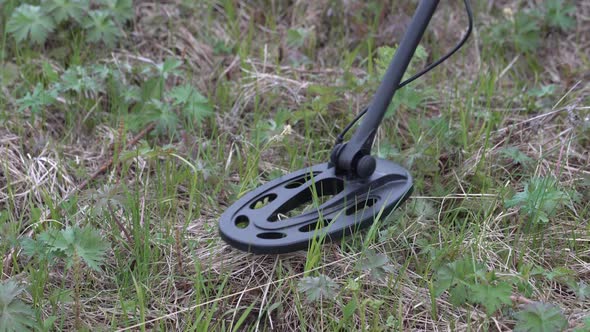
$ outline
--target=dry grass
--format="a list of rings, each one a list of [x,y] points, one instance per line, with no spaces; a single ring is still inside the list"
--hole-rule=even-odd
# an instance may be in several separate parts
[[[521,234],[518,211],[504,208],[501,192],[473,193],[472,184],[482,163],[505,187],[520,191],[524,185],[522,168],[502,163],[500,149],[510,144],[538,162],[530,175],[556,177],[565,188],[582,188],[579,183],[590,175],[590,149],[578,138],[588,124],[590,86],[587,55],[590,48],[590,3],[577,2],[577,30],[556,38],[549,37],[537,60],[543,65],[538,80],[561,85],[564,92],[548,105],[530,112],[517,107],[505,96],[519,94],[517,79],[528,79],[521,59],[492,62],[482,54],[481,30],[494,19],[487,11],[478,15],[478,31],[464,52],[448,61],[428,82],[439,91],[443,101],[430,104],[425,112],[453,114],[472,83],[479,77],[499,73],[496,92],[487,106],[474,99],[474,110],[502,113],[503,121],[489,136],[471,136],[472,144],[481,148],[446,156],[449,166],[439,176],[457,192],[446,196],[433,194],[428,183],[412,201],[428,201],[437,211],[430,215],[413,215],[412,202],[402,211],[396,234],[371,246],[390,257],[396,283],[385,283],[355,272],[363,254],[350,245],[326,244],[314,270],[330,276],[341,287],[342,295],[332,302],[306,305],[304,296],[296,290],[296,281],[306,274],[307,252],[276,256],[255,256],[234,250],[219,239],[216,230],[217,217],[233,199],[232,185],[240,184],[242,174],[232,164],[246,161],[238,158],[256,150],[244,132],[255,125],[256,106],[269,118],[278,107],[295,111],[308,107],[310,85],[341,87],[345,71],[361,79],[369,75],[364,64],[357,61],[350,69],[340,67],[342,48],[355,49],[371,34],[359,13],[370,15],[367,3],[346,0],[341,8],[328,1],[306,2],[251,1],[235,4],[237,21],[230,23],[221,1],[184,10],[179,1],[156,2],[136,1],[136,19],[125,46],[114,51],[105,63],[159,63],[170,56],[183,58],[192,76],[182,78],[213,97],[222,84],[229,100],[217,108],[216,124],[198,134],[187,132],[170,147],[196,156],[205,149],[225,151],[207,156],[209,163],[221,165],[215,180],[205,180],[199,172],[197,182],[218,181],[222,188],[211,196],[215,186],[203,185],[197,209],[189,215],[190,182],[178,183],[162,197],[154,189],[167,181],[156,164],[166,158],[133,157],[130,168],[112,168],[88,187],[92,189],[123,184],[138,197],[140,220],[152,239],[134,237],[136,249],[123,240],[134,224],[134,217],[123,208],[116,208],[108,218],[118,219],[122,228],[109,228],[106,216],[91,220],[107,233],[113,249],[102,274],[84,273],[82,320],[89,329],[162,330],[186,330],[200,314],[212,312],[216,330],[234,325],[247,307],[255,303],[245,322],[257,330],[296,331],[305,319],[309,330],[328,330],[352,295],[347,289],[352,275],[361,285],[364,298],[386,301],[380,309],[367,307],[367,315],[385,323],[389,315],[402,318],[403,329],[428,331],[493,329],[509,332],[515,321],[508,315],[487,316],[481,307],[451,305],[446,295],[436,299],[437,318],[433,316],[429,285],[432,273],[415,264],[424,260],[421,239],[430,234],[429,246],[440,251],[452,245],[450,258],[471,254],[502,276],[518,276],[522,261],[550,269],[562,265],[574,271],[578,279],[590,284],[590,250],[588,234],[588,195],[559,213],[544,230],[544,246]],[[61,117],[47,117],[47,123],[35,125],[11,116],[0,129],[0,210],[8,210],[18,226],[20,238],[30,236],[45,223],[81,224],[89,220],[94,200],[81,198],[76,213],[53,221],[47,202],[59,202],[112,156],[112,148],[120,138],[116,127],[102,124],[89,135],[66,136]],[[336,132],[352,118],[348,105],[358,112],[371,96],[363,90],[338,92],[338,98],[314,124],[321,144],[330,145]],[[559,304],[573,328],[589,313],[590,302],[579,300],[559,282],[539,280],[532,292],[535,300]],[[430,27],[429,45],[441,51],[460,37],[465,21],[459,5],[445,5]],[[144,309],[124,312],[121,301],[142,301],[123,298],[121,271],[132,271],[143,250],[151,251],[144,279]],[[285,141],[311,150],[300,125],[262,152],[259,171],[289,170],[290,164],[280,160]],[[410,4],[403,12],[382,14],[374,40],[375,46],[392,44],[404,29]],[[253,21],[253,34],[248,55],[217,53],[212,42],[236,43],[231,29],[237,29],[244,40]],[[72,276],[60,265],[52,267],[45,291],[48,297],[54,290],[72,288]],[[315,40],[299,51],[286,44],[287,31],[296,26],[312,30]],[[459,231],[459,227],[449,227],[447,217],[459,209],[467,209],[466,220],[480,224],[458,237],[445,232]],[[3,279],[20,274],[27,261],[16,249],[4,260]],[[73,329],[72,303],[58,303],[57,308],[65,330]],[[401,119],[396,139],[410,136],[407,121]],[[513,6],[515,1],[487,1],[490,9]],[[293,66],[290,61],[311,56],[312,66]],[[381,130],[379,141],[390,141],[391,130]],[[41,208],[40,221],[32,221],[33,208]],[[319,160],[306,152],[304,160],[311,165]],[[531,299],[515,297],[514,309]],[[44,316],[55,314],[52,307],[40,307]],[[178,158],[166,159],[174,167],[184,166]],[[222,141],[207,140],[212,133],[228,138]],[[360,317],[355,314],[353,326],[364,328]],[[275,28],[268,28],[269,15],[275,15]],[[165,143],[163,138],[149,137],[151,144]],[[272,303],[280,304],[273,312],[266,311]],[[488,205],[487,215],[478,209]]]

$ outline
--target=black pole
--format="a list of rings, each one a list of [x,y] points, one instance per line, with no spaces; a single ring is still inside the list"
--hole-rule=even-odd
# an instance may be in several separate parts
[[[370,155],[371,149],[377,129],[381,122],[411,60],[440,0],[421,0],[402,40],[399,45],[383,79],[359,127],[355,132],[349,142],[342,146],[335,149],[337,160],[333,160],[339,169],[355,176],[368,177],[367,171],[359,170],[359,161],[365,156]]]

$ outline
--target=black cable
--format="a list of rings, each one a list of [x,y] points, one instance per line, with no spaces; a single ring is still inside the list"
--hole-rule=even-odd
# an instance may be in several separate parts
[[[434,68],[439,65],[446,60],[455,53],[465,44],[469,37],[472,32],[473,26],[473,16],[469,0],[464,0],[466,10],[468,17],[468,29],[467,31],[459,43],[451,51],[416,74],[398,85],[398,89],[410,83]]]
[[[399,84],[396,90],[401,88],[412,82],[418,78],[425,74],[446,60],[460,49],[466,42],[468,38],[472,32],[473,26],[473,15],[469,0],[464,0],[466,10],[468,17],[468,30],[458,44],[449,52],[445,55],[429,65],[411,77],[405,80]],[[367,106],[363,111],[358,114],[344,129],[337,137],[336,144],[342,143],[345,135],[360,118],[369,110]]]

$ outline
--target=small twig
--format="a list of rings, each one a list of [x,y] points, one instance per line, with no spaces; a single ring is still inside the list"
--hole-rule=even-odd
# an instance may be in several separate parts
[[[181,233],[179,227],[175,227],[176,254],[177,254],[177,263],[179,275],[184,276],[184,269],[182,263],[183,260],[182,253]]]
[[[562,143],[560,149],[558,159],[556,165],[555,174],[556,172],[556,177],[560,174],[561,164],[563,154],[565,146],[566,145]]]
[[[120,121],[120,122],[117,134],[117,141],[116,145],[117,145],[116,155],[120,155],[124,146],[122,142],[123,142],[124,137],[123,135],[125,123],[124,121]],[[117,174],[117,172],[121,166],[120,162],[119,164],[115,166],[114,174]],[[121,177],[117,177],[116,183],[117,185],[120,183]]]
[[[124,234],[128,241],[130,246],[133,247],[134,241],[132,236],[129,232],[117,217],[114,211],[109,203],[107,203],[107,207],[111,215],[111,216],[117,225]]]
[[[499,75],[497,80],[499,80],[511,69],[518,59],[519,59],[520,55],[516,55],[513,59],[502,71]]]
[[[518,295],[511,295],[510,297],[511,301],[517,304],[530,304],[534,303],[534,301],[522,296]]]
[[[88,178],[82,182],[71,191],[66,194],[62,201],[69,199],[71,195],[72,195],[76,192],[80,191],[86,187],[90,182],[94,180],[103,173],[112,165],[114,161],[114,157],[111,157],[104,163]],[[139,133],[129,142],[127,146],[133,146],[141,139],[155,128],[156,124],[152,123],[146,127]]]

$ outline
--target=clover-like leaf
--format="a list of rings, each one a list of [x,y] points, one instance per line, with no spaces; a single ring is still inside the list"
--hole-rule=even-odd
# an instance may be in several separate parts
[[[15,9],[7,23],[6,27],[8,32],[13,35],[16,41],[20,42],[28,38],[35,43],[42,45],[46,40],[48,36],[54,29],[55,25],[50,16],[43,12],[41,7],[25,4],[21,5]]]
[[[331,279],[327,276],[321,274],[317,277],[305,277],[300,280],[298,284],[298,291],[304,293],[309,301],[315,301],[320,300],[326,298],[331,299],[335,297],[337,293],[338,284]]]
[[[376,253],[376,251],[372,249],[368,249],[365,253],[365,257],[360,262],[360,269],[363,271],[368,271],[373,279],[378,280],[385,280],[388,275],[394,272],[393,267],[389,263],[389,258],[387,255],[380,253]]]

